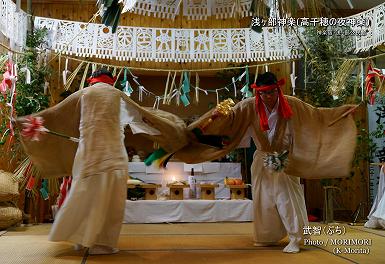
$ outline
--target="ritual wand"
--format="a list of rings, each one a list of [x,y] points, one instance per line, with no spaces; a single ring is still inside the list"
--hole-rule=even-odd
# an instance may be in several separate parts
[[[79,139],[77,138],[66,135],[56,132],[50,130],[43,126],[44,122],[43,118],[38,116],[34,117],[32,116],[28,116],[22,123],[22,129],[21,134],[23,137],[28,139],[32,141],[39,141],[41,135],[46,133],[62,137],[74,142],[79,142]]]

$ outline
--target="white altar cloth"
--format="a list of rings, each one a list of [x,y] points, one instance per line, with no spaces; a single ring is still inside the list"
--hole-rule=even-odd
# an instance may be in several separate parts
[[[214,183],[220,185],[215,189],[216,199],[230,199],[230,190],[224,186],[224,177],[238,178],[242,178],[241,171],[241,163],[230,163],[208,162],[191,165],[180,162],[169,162],[167,165],[167,169],[163,170],[153,166],[146,167],[143,162],[129,162],[128,167],[130,176],[137,178],[146,182],[160,184],[164,187],[169,183],[176,180],[178,181],[182,180],[187,181],[191,171],[192,166],[194,169],[194,176],[197,182],[197,186],[198,188],[200,183]],[[199,199],[199,189],[197,192]]]
[[[123,223],[155,223],[178,222],[228,222],[232,221],[237,222],[252,221],[252,207],[253,209],[252,200],[163,200],[143,200],[133,201],[127,200],[126,203],[124,218]]]

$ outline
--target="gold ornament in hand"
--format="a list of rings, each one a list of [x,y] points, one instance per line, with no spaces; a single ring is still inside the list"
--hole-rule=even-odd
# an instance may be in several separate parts
[[[230,115],[232,106],[236,105],[235,104],[234,101],[230,98],[227,99],[220,103],[216,106],[216,112],[221,115],[227,116]]]

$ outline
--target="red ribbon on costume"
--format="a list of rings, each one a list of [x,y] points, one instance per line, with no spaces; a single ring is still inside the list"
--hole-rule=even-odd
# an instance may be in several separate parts
[[[116,77],[112,78],[105,74],[103,74],[97,77],[91,77],[87,79],[87,82],[91,85],[96,83],[101,82],[109,84],[113,86],[116,80]]]
[[[257,92],[255,97],[256,99],[256,110],[259,116],[260,128],[264,131],[269,130],[268,120],[264,104],[259,93],[258,92],[264,91],[268,91],[273,89],[277,89],[278,91],[279,104],[278,109],[279,115],[285,119],[290,119],[293,114],[292,110],[287,100],[284,96],[282,91],[280,87],[281,86],[285,84],[285,80],[281,78],[276,84],[268,85],[257,86],[255,83],[251,85],[251,89],[256,89]]]
[[[382,83],[383,82],[385,81],[385,77],[382,73],[380,69],[374,68],[373,68],[371,64],[368,65],[367,74],[365,80],[366,96],[369,100],[369,104],[373,105],[375,101],[376,90],[373,89],[373,85],[375,82],[375,78],[378,77]]]

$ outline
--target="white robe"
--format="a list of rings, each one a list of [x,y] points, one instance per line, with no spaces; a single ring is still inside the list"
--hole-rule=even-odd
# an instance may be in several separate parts
[[[95,245],[116,246],[122,222],[126,197],[126,178],[128,174],[128,159],[123,138],[127,137],[126,141],[144,140],[156,142],[168,153],[173,153],[189,143],[183,120],[172,114],[159,110],[140,107],[125,94],[112,86],[104,83],[98,83],[74,93],[58,104],[33,115],[43,117],[47,129],[75,137],[79,137],[80,141],[78,144],[56,136],[48,134],[43,136],[40,141],[21,140],[26,152],[45,178],[63,177],[72,174],[73,178],[72,186],[67,198],[57,215],[49,236],[51,241],[70,241],[88,247]],[[16,125],[21,129],[26,117],[19,117]],[[126,124],[130,126],[131,130],[123,131]]]
[[[297,243],[302,240],[303,228],[308,222],[304,196],[303,190],[300,183],[300,178],[287,175],[283,172],[273,172],[263,166],[263,161],[264,153],[257,150],[254,155],[254,161],[251,168],[253,194],[254,216],[254,240],[258,243],[267,243],[276,242],[289,235],[289,240]],[[271,144],[275,133],[278,117],[277,104],[271,113],[267,111],[269,128],[267,135],[269,141]],[[287,124],[283,140],[283,145],[289,147],[291,140],[290,126]],[[257,137],[253,136],[254,142],[257,142]]]
[[[370,212],[368,216],[368,220],[365,224],[365,227],[372,228],[381,228],[385,229],[385,176],[384,172],[385,170],[385,166],[382,166],[380,172],[380,176],[377,194]]]
[[[69,194],[56,216],[55,220],[49,235],[49,240],[54,241],[69,241],[87,247],[91,247],[95,245],[102,245],[116,248],[123,220],[127,190],[128,162],[128,157],[124,145],[124,127],[128,124],[134,134],[139,133],[143,133],[151,135],[161,135],[160,131],[150,126],[143,122],[140,113],[122,99],[120,99],[120,107],[119,124],[115,124],[120,127],[120,142],[115,142],[119,147],[119,153],[114,153],[124,158],[122,165],[116,166],[110,170],[102,171],[96,174],[88,175],[84,175],[83,170],[89,165],[84,163],[85,155],[86,143],[84,139],[84,131],[85,121],[81,114],[80,125],[80,140],[76,154],[72,171],[73,180]],[[103,128],[101,130],[99,125],[95,125],[93,129],[92,133],[105,133]],[[96,84],[94,89],[103,89],[102,85]],[[108,133],[103,136],[108,137]]]
[[[84,155],[84,145],[82,129],[83,120],[81,118],[80,123],[80,140],[73,167],[73,180],[69,194],[60,210],[59,210],[49,235],[49,240],[54,241],[68,241],[88,247],[91,247],[97,244],[112,247],[116,247],[123,219],[125,206],[126,194],[127,190],[126,185],[128,173],[128,168],[126,169],[100,172],[100,174],[87,177],[81,177]],[[122,152],[121,154],[126,157],[128,166],[128,158],[124,146],[124,128],[127,124],[127,120],[125,108],[121,106],[120,124]]]

